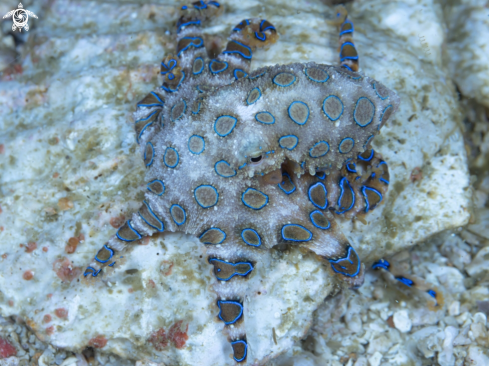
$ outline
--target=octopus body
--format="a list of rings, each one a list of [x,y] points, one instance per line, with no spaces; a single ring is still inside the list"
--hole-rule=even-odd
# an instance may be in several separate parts
[[[244,300],[247,290],[247,282],[262,258],[272,247],[282,244],[299,246],[316,254],[341,282],[353,288],[362,284],[364,268],[357,254],[336,224],[337,217],[349,219],[366,215],[383,201],[389,182],[387,164],[370,147],[371,141],[398,108],[399,98],[395,93],[377,81],[358,73],[358,57],[352,40],[353,25],[344,12],[338,12],[340,31],[340,66],[317,64],[313,62],[271,66],[252,71],[250,65],[255,48],[272,45],[279,38],[275,27],[266,20],[256,19],[243,20],[233,29],[225,49],[213,60],[208,56],[200,28],[204,22],[222,12],[222,5],[214,1],[199,1],[182,8],[182,15],[177,24],[176,56],[170,55],[163,59],[160,70],[165,82],[137,104],[135,115],[136,138],[146,167],[147,192],[140,208],[99,251],[85,272],[84,277],[97,277],[105,265],[114,266],[114,256],[129,244],[158,232],[178,231],[197,236],[205,247],[216,278],[214,289],[218,296],[216,314],[224,326],[236,362],[245,363],[251,349],[247,343],[244,324]]]

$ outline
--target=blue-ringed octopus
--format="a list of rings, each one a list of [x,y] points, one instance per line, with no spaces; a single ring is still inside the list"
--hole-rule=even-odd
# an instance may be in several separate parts
[[[201,25],[223,11],[223,6],[215,1],[198,1],[181,8],[181,16],[177,23],[176,55],[167,55],[161,63],[162,84],[138,103],[135,115],[135,135],[146,169],[147,192],[140,208],[98,252],[84,273],[87,278],[99,277],[104,266],[113,266],[121,251],[144,237],[163,231],[180,232],[197,236],[205,247],[216,281],[213,287],[217,295],[216,317],[222,322],[236,363],[245,363],[252,349],[247,342],[244,324],[244,300],[247,290],[247,282],[260,262],[261,255],[275,246],[294,245],[313,252],[340,282],[350,287],[358,287],[363,283],[364,267],[358,255],[336,223],[337,219],[362,218],[384,201],[389,184],[388,164],[371,147],[372,140],[398,109],[399,97],[384,85],[358,72],[358,55],[353,42],[354,27],[343,7],[339,10],[335,22],[340,28],[340,66],[333,66],[311,62],[270,66],[255,70],[250,69],[253,53],[257,48],[271,46],[279,37],[277,30],[267,19],[244,19],[232,29],[226,48],[213,59],[205,46]]]

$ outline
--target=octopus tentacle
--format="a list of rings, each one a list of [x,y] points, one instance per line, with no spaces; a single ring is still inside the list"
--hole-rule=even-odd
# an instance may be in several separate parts
[[[232,31],[225,49],[216,59],[210,61],[209,66],[209,71],[216,76],[222,73],[227,73],[233,75],[235,80],[248,76],[250,72],[250,68],[253,52],[257,48],[269,46],[277,41],[278,37],[276,29],[271,23],[264,19],[253,18],[243,20],[234,27]]]
[[[111,267],[115,265],[117,258],[123,258],[120,255],[128,245],[137,242],[145,236],[150,236],[157,232],[163,232],[167,227],[167,220],[157,206],[156,199],[146,199],[143,203],[138,212],[133,214],[131,219],[126,222],[116,233],[98,252],[83,274],[85,278],[96,277],[100,274],[103,268],[107,266]],[[158,196],[164,193],[165,188],[163,182],[158,180],[154,180],[148,184],[148,189],[151,193],[151,196]]]
[[[404,284],[401,288],[413,291],[429,301],[428,304],[428,308],[433,311],[443,308],[444,302],[444,297],[442,291],[435,286],[428,283],[419,277],[411,274],[407,274],[401,267],[399,264],[392,260],[388,261],[384,259],[381,259],[372,265],[372,269],[378,270],[382,272],[387,282],[397,287],[399,283]]]
[[[255,261],[250,261],[248,256],[237,256],[230,247],[240,246],[235,242],[229,242],[225,245],[214,245],[210,236],[204,237],[200,237],[207,247],[208,261],[213,267],[213,271],[216,281],[213,287],[218,297],[216,304],[218,308],[217,319],[224,324],[224,331],[230,343],[233,350],[233,358],[237,363],[245,362],[248,354],[248,347],[244,323],[245,319],[245,301],[247,290],[247,279],[252,276],[255,268]]]
[[[357,159],[349,159],[338,173],[332,175],[327,179],[328,192],[332,192],[328,198],[330,201],[335,215],[350,219],[354,217],[361,219],[367,214],[384,202],[384,198],[388,190],[389,182],[389,175],[387,163],[383,160],[381,155],[370,149],[358,155]]]
[[[359,68],[359,57],[353,42],[354,25],[348,18],[348,14],[346,8],[341,5],[336,8],[336,19],[330,22],[330,23],[339,27],[339,44],[340,62],[341,66],[347,69],[347,70],[356,72]]]
[[[294,175],[284,175],[284,180],[278,188],[294,186],[294,190],[287,189],[291,194],[286,196],[291,200],[290,204],[298,206],[302,214],[297,216],[308,218],[304,219],[297,218],[292,222],[282,227],[279,239],[280,243],[299,245],[317,254],[319,258],[331,271],[338,278],[349,287],[358,287],[364,282],[364,267],[354,249],[337,224],[331,209],[334,204],[334,198],[338,195],[332,184],[328,184],[329,177],[321,172],[314,176],[307,174],[299,178]]]
[[[204,65],[207,54],[204,44],[203,34],[201,28],[202,23],[222,12],[222,5],[216,1],[197,1],[188,6],[184,5],[181,9],[181,16],[177,23],[177,36],[176,57],[172,55],[165,57],[161,64],[161,73],[164,78],[162,89],[168,92],[176,92],[185,79],[201,73]]]

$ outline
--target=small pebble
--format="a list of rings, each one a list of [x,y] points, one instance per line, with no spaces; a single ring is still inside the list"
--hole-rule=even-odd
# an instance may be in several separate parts
[[[460,303],[459,301],[455,301],[451,303],[448,309],[449,314],[452,316],[458,316],[460,313]]]
[[[412,327],[412,323],[409,317],[409,314],[407,310],[402,310],[395,312],[393,316],[393,322],[395,326],[400,332],[405,333],[409,332],[410,331]]]
[[[70,209],[74,207],[74,205],[72,201],[66,197],[65,197],[58,199],[58,208],[59,206],[60,210],[65,211]]]
[[[479,323],[486,327],[487,323],[487,318],[485,314],[480,312],[474,314],[473,319],[474,323]]]
[[[383,357],[381,353],[379,352],[375,352],[372,356],[368,358],[369,364],[369,366],[379,366],[381,363],[382,357]]]

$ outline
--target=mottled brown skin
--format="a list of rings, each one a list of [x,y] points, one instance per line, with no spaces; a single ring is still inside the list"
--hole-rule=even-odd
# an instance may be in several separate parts
[[[275,66],[249,71],[254,48],[271,45],[279,38],[275,28],[267,21],[256,19],[244,20],[235,27],[224,51],[215,59],[208,58],[198,24],[223,10],[213,2],[195,2],[191,10],[185,8],[178,24],[176,57],[171,55],[164,58],[161,69],[165,81],[138,104],[135,126],[136,135],[147,171],[148,192],[141,208],[100,251],[84,275],[96,277],[104,265],[110,265],[114,253],[123,250],[127,244],[159,231],[178,231],[197,236],[206,247],[209,261],[214,268],[219,311],[217,319],[224,322],[236,362],[245,362],[248,352],[244,327],[243,302],[247,289],[247,280],[268,250],[279,244],[296,245],[313,252],[348,286],[359,286],[363,281],[363,267],[358,256],[336,224],[335,217],[351,218],[364,215],[381,203],[388,187],[388,171],[380,156],[371,150],[370,143],[380,128],[398,108],[399,100],[396,94],[377,81],[344,68],[310,62]]]

